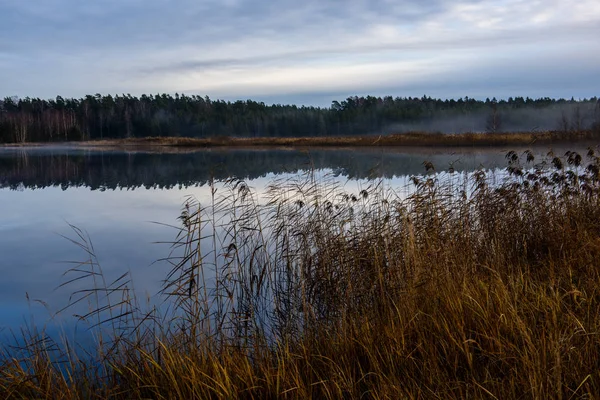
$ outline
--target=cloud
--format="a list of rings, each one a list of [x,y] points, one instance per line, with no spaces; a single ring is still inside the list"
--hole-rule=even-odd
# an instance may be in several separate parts
[[[600,36],[600,3],[594,0],[583,0],[575,4],[565,0],[460,0],[393,1],[389,0],[269,1],[230,0],[226,1],[166,0],[82,2],[74,0],[32,0],[25,2],[0,0],[0,74],[8,77],[10,94],[52,96],[56,94],[79,95],[89,92],[119,92],[196,91],[213,96],[289,96],[294,94],[325,92],[350,94],[354,91],[417,86],[427,89],[431,82],[463,81],[462,76],[484,76],[492,68],[495,74],[508,75],[527,86],[527,80],[544,74],[544,59],[563,66],[565,77],[573,66],[568,59],[577,59],[581,64],[574,69],[599,69],[595,37]],[[555,82],[545,87],[551,92],[564,78],[552,72]],[[520,65],[518,74],[510,72],[514,64]],[[484,81],[471,83],[471,87],[485,85]],[[490,90],[499,88],[490,81]]]

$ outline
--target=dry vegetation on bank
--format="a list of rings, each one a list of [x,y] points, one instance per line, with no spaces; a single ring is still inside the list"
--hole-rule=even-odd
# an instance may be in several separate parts
[[[492,133],[470,133],[452,134],[421,132],[385,135],[355,136],[303,137],[265,137],[247,138],[225,137],[203,138],[179,137],[156,137],[121,139],[114,139],[72,142],[63,142],[71,145],[85,147],[234,147],[259,147],[282,146],[305,147],[340,147],[397,146],[416,147],[420,146],[435,147],[482,146],[527,146],[535,144],[568,143],[577,140],[585,140],[599,138],[598,132],[591,130],[565,132],[560,131],[526,132]],[[52,142],[48,143],[32,143],[4,144],[8,147],[37,146],[50,146],[61,144],[61,142]]]
[[[181,225],[165,286],[173,312],[159,319],[154,313],[142,313],[128,293],[126,277],[108,286],[94,285],[96,309],[88,316],[112,331],[91,361],[55,349],[43,336],[33,336],[29,345],[9,357],[5,352],[0,365],[0,398],[494,398],[596,398],[600,391],[600,161],[591,151],[587,156],[569,152],[563,158],[549,155],[546,169],[528,153],[507,153],[509,181],[495,186],[484,171],[439,182],[435,174],[413,178],[417,190],[407,198],[399,197],[381,181],[358,193],[346,193],[332,182],[318,181],[311,175],[288,181],[274,181],[263,204],[244,181],[230,181],[224,194],[213,190],[214,202],[200,205],[191,200],[182,208]],[[101,272],[92,255],[89,262],[68,273],[90,279]],[[85,248],[87,238],[78,238]]]

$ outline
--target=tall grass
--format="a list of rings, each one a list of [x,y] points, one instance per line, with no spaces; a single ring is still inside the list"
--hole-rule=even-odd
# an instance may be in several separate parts
[[[156,137],[98,140],[81,142],[83,146],[106,147],[146,147],[159,146],[165,149],[172,147],[252,147],[256,146],[265,147],[275,146],[338,147],[370,146],[445,147],[476,146],[529,146],[533,144],[568,143],[578,140],[596,140],[600,134],[600,130],[593,129],[570,131],[537,131],[488,133],[482,132],[470,132],[454,134],[446,134],[439,132],[423,132],[417,131],[398,134],[349,136],[299,137],[218,137],[202,138],[180,137]],[[13,146],[23,146],[22,142]]]
[[[73,350],[74,343],[56,344],[42,332],[25,331],[26,342],[21,348],[4,350],[0,367],[0,396],[8,398],[455,398],[596,398],[600,393],[600,160],[591,149],[585,156],[573,152],[536,161],[531,153],[507,153],[508,168],[501,173],[446,174],[443,179],[431,172],[413,178],[415,190],[404,196],[377,179],[356,193],[311,173],[287,181],[274,180],[265,196],[259,196],[244,181],[230,180],[222,190],[211,184],[212,202],[203,205],[191,198],[184,204],[163,287],[166,305],[148,313],[138,305],[126,274],[113,282],[104,282],[89,239],[78,229],[75,242],[88,251],[89,260],[70,269],[64,281],[90,279],[90,289],[74,293],[72,303],[89,300],[95,307],[83,317],[98,333],[98,348],[86,354]]]

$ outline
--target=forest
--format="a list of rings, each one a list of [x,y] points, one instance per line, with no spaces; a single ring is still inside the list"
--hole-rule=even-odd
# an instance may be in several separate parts
[[[97,95],[88,95],[81,99],[57,97],[53,99],[7,97],[0,101],[0,143],[50,142],[149,137],[319,137],[399,133],[416,131],[449,133],[553,130],[566,132],[600,128],[600,102],[596,96],[589,99],[515,98],[477,100],[472,98],[446,99],[403,97],[349,97],[342,101],[333,101],[329,108],[277,104],[269,105],[251,100],[233,102],[192,95],[177,94],[173,96],[165,94],[135,96],[127,95]]]

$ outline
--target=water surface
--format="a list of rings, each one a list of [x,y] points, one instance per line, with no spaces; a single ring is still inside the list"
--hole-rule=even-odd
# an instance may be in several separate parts
[[[409,176],[425,173],[424,162],[429,161],[440,171],[468,172],[480,168],[493,169],[506,167],[505,153],[510,149],[383,149],[379,148],[323,149],[242,149],[230,150],[216,149],[164,153],[143,151],[98,150],[56,146],[35,148],[0,148],[0,329],[16,329],[33,317],[38,324],[44,324],[54,312],[67,304],[70,293],[78,288],[85,288],[90,282],[80,282],[65,288],[57,288],[65,280],[60,276],[71,264],[67,261],[85,261],[87,254],[62,236],[75,237],[69,223],[86,231],[92,240],[95,253],[108,279],[113,279],[127,271],[131,272],[136,292],[143,297],[155,300],[168,265],[154,262],[168,255],[169,245],[155,243],[173,240],[176,230],[157,223],[176,224],[183,203],[188,195],[194,195],[202,204],[210,201],[209,182],[214,181],[217,188],[226,180],[234,177],[244,179],[260,195],[275,177],[290,177],[309,171],[332,177],[350,190],[357,190],[370,179],[384,177],[387,184],[400,190],[409,185]],[[546,146],[532,149],[539,158],[550,150]],[[587,143],[568,149],[586,152]],[[567,147],[553,149],[556,154],[563,155]]]

